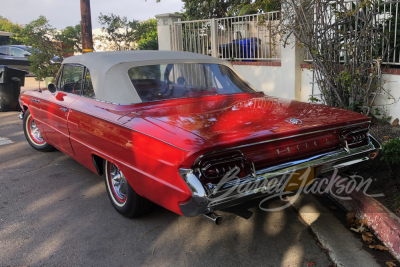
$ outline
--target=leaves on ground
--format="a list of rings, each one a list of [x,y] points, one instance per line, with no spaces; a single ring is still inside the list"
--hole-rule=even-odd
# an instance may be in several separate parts
[[[355,216],[356,210],[351,210],[353,211],[348,212],[346,216],[346,220],[349,227],[350,226],[355,222]]]
[[[364,226],[364,224],[362,224],[357,228],[351,228],[351,230],[356,232],[361,233],[367,230],[366,229]]]
[[[337,207],[333,206],[328,206],[333,210],[337,210]]]
[[[309,266],[315,266],[315,262],[310,262],[306,264]]]
[[[360,223],[365,225],[366,227],[368,225],[368,221],[367,218],[359,221]]]
[[[362,220],[357,219],[354,217],[356,212],[355,210],[349,212],[346,216],[348,218],[346,218],[348,225],[352,227],[350,229],[355,232],[360,233],[363,241],[369,244],[370,244],[370,248],[372,248],[380,250],[383,250],[387,249],[383,246],[379,245],[371,245],[371,243],[375,243],[375,237],[371,232],[370,233],[366,227],[368,222],[367,218],[366,218]]]
[[[373,235],[368,232],[362,232],[362,237],[363,241],[369,244],[373,242],[374,240]]]
[[[393,262],[391,261],[387,261],[389,262],[386,262],[386,266],[387,265],[391,267],[393,267],[397,265]]]
[[[373,249],[380,250],[387,250],[389,249],[384,246],[380,245],[370,245],[369,247]]]

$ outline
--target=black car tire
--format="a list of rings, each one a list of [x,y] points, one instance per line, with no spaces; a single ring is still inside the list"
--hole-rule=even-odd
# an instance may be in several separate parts
[[[35,124],[34,119],[29,110],[27,110],[24,115],[23,120],[23,128],[25,136],[29,144],[36,150],[44,152],[48,152],[56,149],[54,147],[50,145],[42,139],[40,133]],[[32,129],[36,127],[36,131],[38,132],[33,134]]]
[[[144,214],[150,211],[153,205],[152,202],[137,194],[127,181],[125,177],[116,165],[108,161],[104,160],[103,169],[105,183],[108,196],[113,206],[117,212],[124,216],[129,218],[133,218]]]

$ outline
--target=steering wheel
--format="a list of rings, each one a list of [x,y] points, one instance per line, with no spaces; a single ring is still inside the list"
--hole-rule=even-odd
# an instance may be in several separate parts
[[[83,78],[80,79],[76,82],[74,83],[72,93],[75,94],[75,87],[77,84],[78,83],[83,80],[81,79]]]

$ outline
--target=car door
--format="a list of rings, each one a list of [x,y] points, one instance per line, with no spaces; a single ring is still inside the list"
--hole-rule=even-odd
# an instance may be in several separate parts
[[[29,53],[26,51],[20,48],[16,47],[9,47],[9,51],[11,59],[13,63],[13,67],[15,68],[24,70],[29,71],[30,62],[29,62],[27,56],[28,58]]]
[[[43,112],[44,131],[51,144],[70,155],[75,155],[71,145],[69,137],[70,135],[68,128],[68,118],[70,110],[69,107],[74,101],[81,97],[81,90],[84,67],[79,65],[64,65],[56,82],[57,92],[51,95],[49,91],[46,92],[46,98],[41,103],[41,108]]]
[[[5,46],[1,46],[0,49],[0,65],[2,65],[11,66],[13,62],[11,56],[9,54],[9,47]]]

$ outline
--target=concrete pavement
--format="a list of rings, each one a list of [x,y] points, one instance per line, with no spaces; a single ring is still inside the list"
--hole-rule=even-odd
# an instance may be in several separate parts
[[[40,82],[35,80],[35,77],[25,77],[25,82],[23,87],[21,87],[21,91],[32,90],[38,89],[39,87],[41,88],[45,88],[45,83],[44,81],[40,81]]]
[[[317,237],[322,246],[327,249],[331,259],[337,264],[337,267],[355,267],[362,266],[377,267],[382,265],[375,261],[374,256],[364,249],[365,244],[362,240],[355,238],[353,233],[337,218],[335,217],[334,213],[327,208],[321,205],[315,197],[311,195],[300,195],[293,204],[294,208],[298,211],[300,216],[306,224],[308,224],[313,232]],[[391,257],[387,258],[391,260]]]
[[[32,149],[25,140],[22,128],[22,121],[18,119],[18,112],[0,113],[0,137],[11,139],[15,143],[0,145],[0,266],[136,266],[280,266],[284,267],[291,266],[330,266],[332,262],[318,245],[311,231],[294,210],[290,208],[279,212],[267,213],[258,208],[259,201],[254,201],[219,212],[224,218],[222,225],[216,226],[200,217],[192,218],[185,218],[159,207],[155,208],[151,213],[136,219],[128,219],[121,216],[112,208],[106,193],[103,179],[60,152],[41,153]],[[283,205],[278,199],[265,204],[269,206]]]

